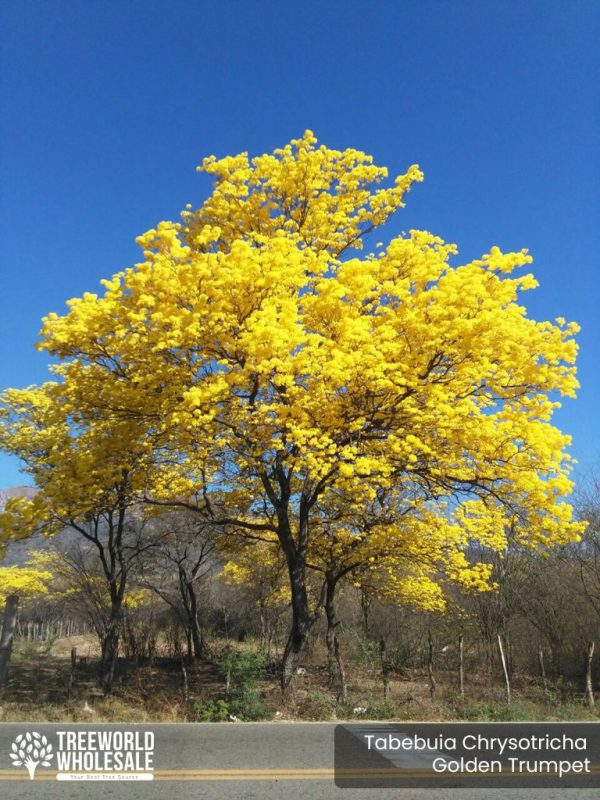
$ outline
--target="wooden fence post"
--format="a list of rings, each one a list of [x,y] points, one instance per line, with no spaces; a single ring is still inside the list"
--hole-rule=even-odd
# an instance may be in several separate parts
[[[498,633],[498,645],[504,674],[506,690],[507,705],[510,705],[511,701],[511,692],[510,681],[506,658],[501,635],[502,634]]]

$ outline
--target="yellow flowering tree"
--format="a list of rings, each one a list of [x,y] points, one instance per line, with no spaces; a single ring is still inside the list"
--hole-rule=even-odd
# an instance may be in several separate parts
[[[517,517],[528,532],[527,545],[543,548],[579,535],[565,498],[570,492],[568,438],[550,423],[559,396],[575,396],[575,323],[536,321],[527,316],[520,294],[537,286],[532,275],[521,271],[532,261],[526,250],[504,254],[496,245],[479,259],[457,264],[457,248],[426,231],[413,230],[363,253],[363,240],[402,207],[407,190],[424,176],[416,165],[388,184],[388,171],[358,149],[339,151],[320,145],[310,131],[270,155],[206,158],[201,169],[216,179],[212,193],[199,209],[186,208],[180,222],[164,222],[138,239],[143,255],[141,262],[103,282],[105,291],[70,301],[67,315],[46,317],[40,347],[63,361],[55,370],[73,414],[114,425],[145,425],[142,442],[151,443],[158,464],[146,496],[156,502],[187,504],[240,532],[275,534],[288,568],[293,621],[283,660],[282,687],[290,687],[296,661],[317,615],[307,595],[307,561],[319,508],[333,492],[342,495],[349,516],[375,499],[378,491],[401,487],[401,512],[423,522],[407,529],[415,540],[433,519],[439,534],[478,541],[498,551],[505,546],[505,530]]]
[[[10,595],[26,596],[27,597],[39,594],[43,594],[47,592],[47,583],[51,578],[51,574],[46,570],[42,569],[38,569],[33,566],[0,566],[0,605],[4,604]]]
[[[123,622],[123,611],[132,573],[138,567],[140,555],[155,544],[138,507],[138,498],[144,488],[152,451],[151,443],[142,437],[143,426],[134,420],[101,414],[84,417],[71,396],[65,393],[66,385],[58,381],[51,381],[39,386],[22,390],[10,389],[3,393],[0,411],[0,443],[4,449],[19,456],[38,490],[34,497],[9,499],[0,518],[0,540],[27,536],[37,532],[50,536],[68,528],[80,535],[87,549],[75,548],[72,554],[71,571],[80,578],[80,588],[86,586],[88,602],[99,612],[93,621],[101,640],[102,651],[101,680],[106,693],[112,688]]]
[[[468,533],[461,525],[453,523],[440,504],[434,511],[427,508],[412,507],[409,497],[403,495],[401,486],[391,490],[378,490],[375,498],[348,514],[345,492],[330,492],[327,504],[317,503],[318,514],[314,520],[307,565],[322,579],[321,597],[326,619],[326,638],[330,685],[337,685],[340,698],[345,696],[344,676],[337,638],[337,629],[340,624],[337,611],[337,598],[341,584],[349,583],[360,589],[362,597],[432,611],[442,611],[446,608],[447,591],[450,587],[468,591],[484,591],[490,589],[491,566],[481,563],[471,563],[467,557]]]
[[[47,593],[47,581],[51,579],[51,574],[44,570],[37,569],[32,566],[0,566],[0,607],[4,606],[2,629],[0,633],[0,690],[4,687],[6,683],[10,658],[12,650],[19,600],[23,596],[28,597]]]

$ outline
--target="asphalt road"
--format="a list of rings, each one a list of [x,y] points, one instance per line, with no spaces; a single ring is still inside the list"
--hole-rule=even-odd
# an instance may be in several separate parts
[[[335,786],[333,776],[334,724],[326,723],[245,723],[117,726],[123,730],[155,733],[153,781],[121,782],[64,781],[56,779],[56,760],[48,767],[38,766],[31,781],[24,766],[15,766],[9,757],[12,744],[19,735],[34,731],[47,738],[57,750],[57,730],[76,732],[114,730],[118,727],[87,724],[48,725],[36,723],[0,724],[0,799],[5,800],[99,800],[109,798],[133,800],[281,800],[316,800],[343,799],[386,800],[391,797],[407,800],[551,800],[598,800],[600,790],[528,789],[513,790],[499,789],[340,789]]]

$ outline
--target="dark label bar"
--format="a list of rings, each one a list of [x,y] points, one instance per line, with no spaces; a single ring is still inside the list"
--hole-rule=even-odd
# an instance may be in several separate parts
[[[340,788],[549,788],[600,788],[600,723],[429,723],[359,724],[337,725],[335,732],[335,783]]]

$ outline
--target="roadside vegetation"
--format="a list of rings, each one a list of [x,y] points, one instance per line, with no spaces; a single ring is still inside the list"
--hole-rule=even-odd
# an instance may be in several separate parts
[[[590,526],[582,542],[543,559],[515,553],[495,565],[499,580],[496,592],[453,595],[444,614],[379,601],[353,586],[344,587],[338,607],[337,652],[345,683],[341,691],[338,668],[331,669],[327,644],[327,623],[325,615],[316,623],[297,671],[293,696],[283,698],[278,681],[290,611],[288,598],[277,590],[277,573],[272,573],[272,590],[232,579],[231,573],[214,560],[197,585],[199,634],[203,643],[202,653],[196,656],[182,607],[177,608],[166,573],[161,574],[160,591],[171,599],[168,603],[146,587],[133,592],[136,601],[126,605],[124,628],[110,694],[102,686],[102,625],[94,629],[94,617],[102,612],[75,582],[57,585],[57,569],[46,593],[24,601],[18,619],[9,680],[0,701],[0,720],[244,722],[262,720],[539,720],[598,719],[598,708],[594,703],[599,670],[596,652],[591,661],[592,694],[586,691],[588,643],[598,625],[593,587],[600,576],[592,571],[597,562],[596,535]],[[60,559],[60,538],[40,562]],[[503,643],[510,687],[509,703],[498,635]]]

